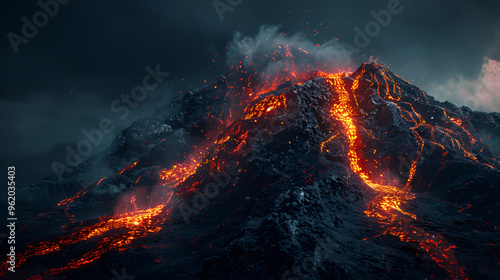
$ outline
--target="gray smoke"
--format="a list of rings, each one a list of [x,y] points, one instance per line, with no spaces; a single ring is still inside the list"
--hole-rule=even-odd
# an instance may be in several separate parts
[[[259,28],[259,32],[255,37],[243,36],[241,32],[236,32],[232,41],[228,44],[227,57],[229,66],[234,66],[239,65],[244,66],[248,69],[253,69],[261,75],[272,75],[281,70],[294,70],[298,71],[317,70],[332,73],[342,70],[347,71],[354,68],[351,62],[350,52],[343,48],[339,42],[334,39],[320,44],[316,44],[306,39],[304,34],[300,32],[292,35],[288,35],[279,32],[280,26],[268,26],[264,25]]]

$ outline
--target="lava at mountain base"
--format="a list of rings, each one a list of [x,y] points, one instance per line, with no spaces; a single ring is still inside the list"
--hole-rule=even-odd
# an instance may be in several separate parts
[[[62,191],[75,186],[76,178],[69,177],[59,185],[50,180],[22,187],[24,203],[35,202],[34,190],[49,188],[61,191],[57,205],[41,206],[46,214],[38,218],[26,213],[25,233],[30,243],[18,257],[18,267],[31,279],[44,279],[54,275],[73,279],[94,276],[92,269],[108,270],[127,262],[129,271],[172,279],[196,278],[209,279],[325,279],[332,277],[347,279],[440,278],[459,279],[478,278],[493,279],[500,272],[499,255],[495,251],[498,234],[500,160],[481,139],[480,131],[499,134],[500,114],[475,112],[465,107],[459,108],[450,103],[441,103],[391,72],[383,65],[372,63],[363,65],[354,72],[326,73],[315,71],[299,72],[297,67],[263,79],[243,66],[235,67],[207,87],[183,94],[159,109],[153,116],[136,122],[116,139],[105,156],[91,160],[80,173],[85,174],[98,167],[106,166],[115,171],[103,178],[95,178],[69,196]],[[325,241],[330,242],[328,257],[318,259],[317,252]],[[237,162],[241,170],[237,176],[226,172],[230,162]],[[34,238],[34,227],[42,229],[46,235],[41,241]],[[313,268],[303,267],[304,259],[312,259]],[[117,202],[124,204],[122,211],[112,212]],[[159,134],[156,128],[165,126],[172,128]],[[139,156],[129,159],[131,146]],[[105,273],[96,277],[110,279]]]

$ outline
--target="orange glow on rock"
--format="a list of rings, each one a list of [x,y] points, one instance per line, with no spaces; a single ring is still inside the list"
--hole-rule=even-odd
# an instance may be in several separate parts
[[[248,110],[244,119],[246,120],[251,119],[255,119],[261,117],[262,115],[279,108],[286,106],[286,98],[283,93],[282,95],[276,96],[268,96],[253,106]]]
[[[182,183],[190,176],[196,172],[196,170],[200,164],[200,160],[201,156],[200,155],[196,155],[190,157],[187,161],[173,165],[171,168],[167,168],[163,169],[159,172],[159,176],[163,185],[173,188],[177,187],[178,185]]]
[[[337,98],[330,111],[331,117],[341,122],[344,127],[344,131],[349,143],[348,157],[352,171],[358,175],[366,184],[377,192],[376,197],[368,203],[365,214],[370,217],[375,218],[384,229],[383,235],[392,235],[404,242],[409,242],[417,244],[423,250],[440,266],[446,269],[449,275],[455,278],[462,279],[466,278],[463,267],[454,260],[452,252],[453,246],[439,236],[433,236],[411,223],[417,219],[416,215],[402,209],[414,196],[410,191],[409,185],[415,173],[416,167],[416,160],[412,162],[410,173],[406,186],[402,188],[386,184],[376,183],[370,172],[362,167],[361,161],[363,155],[360,149],[362,145],[358,136],[358,128],[353,117],[358,108],[354,93],[358,88],[360,79],[364,74],[363,72],[354,79],[351,90],[347,90],[345,82],[346,72],[333,75],[322,73],[321,75],[326,78]],[[386,86],[386,98],[396,100],[400,98],[391,94]],[[424,141],[418,134],[414,133],[421,142],[419,156],[422,151]],[[389,78],[384,73],[385,86]],[[401,92],[400,88],[394,88],[392,92]],[[422,120],[421,116],[417,116],[418,123]]]

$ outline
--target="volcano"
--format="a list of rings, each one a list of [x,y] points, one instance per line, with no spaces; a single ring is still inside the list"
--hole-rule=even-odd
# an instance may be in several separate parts
[[[206,87],[181,94],[160,108],[151,116],[137,120],[117,137],[106,151],[86,161],[60,180],[54,175],[39,183],[20,186],[17,190],[17,214],[21,226],[17,238],[16,273],[10,273],[4,263],[0,273],[17,279],[171,279],[498,279],[500,275],[499,225],[500,207],[500,158],[487,143],[500,139],[500,114],[478,112],[446,102],[440,102],[377,63],[362,64],[355,72],[326,73],[317,71],[279,73],[273,78],[259,76],[256,72],[241,66],[234,67]]]

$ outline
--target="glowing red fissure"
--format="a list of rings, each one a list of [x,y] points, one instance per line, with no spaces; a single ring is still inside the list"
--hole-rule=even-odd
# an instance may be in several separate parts
[[[440,236],[428,233],[411,223],[417,220],[417,216],[402,209],[414,196],[410,191],[410,183],[415,173],[417,161],[423,148],[423,141],[418,134],[414,133],[421,142],[417,158],[412,163],[409,177],[405,186],[401,188],[387,184],[376,183],[371,173],[363,168],[361,161],[363,157],[359,144],[358,131],[353,115],[358,109],[352,105],[358,103],[354,94],[358,88],[360,79],[364,74],[364,70],[356,76],[351,89],[347,89],[343,78],[347,76],[346,72],[333,75],[322,73],[333,90],[337,95],[337,99],[330,112],[332,117],[343,124],[345,134],[349,143],[348,157],[352,171],[358,175],[366,184],[377,192],[376,197],[368,203],[367,209],[364,213],[368,216],[377,219],[384,230],[381,235],[392,235],[398,238],[403,242],[415,243],[422,249],[440,266],[445,269],[453,279],[467,279],[463,267],[454,259],[452,251],[455,247]],[[387,94],[387,98],[397,100],[394,96]],[[383,76],[388,88],[387,76]],[[339,135],[335,135],[326,140],[329,141]],[[398,92],[398,88],[393,91]]]

